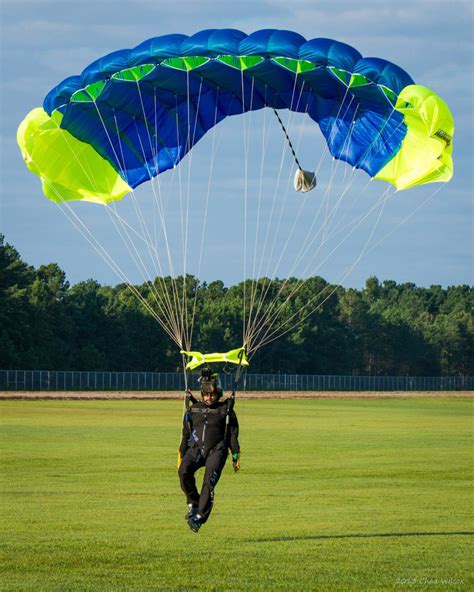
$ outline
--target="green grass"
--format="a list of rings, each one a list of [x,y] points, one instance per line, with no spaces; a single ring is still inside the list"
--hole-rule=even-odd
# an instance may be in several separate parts
[[[466,590],[474,588],[468,532],[473,531],[471,502],[472,428],[472,399],[381,399],[377,400],[240,400],[236,407],[241,422],[242,472],[234,476],[229,462],[218,485],[213,516],[197,536],[184,523],[185,500],[179,488],[175,465],[182,405],[174,401],[2,401],[2,555],[1,590],[67,591],[318,590]]]

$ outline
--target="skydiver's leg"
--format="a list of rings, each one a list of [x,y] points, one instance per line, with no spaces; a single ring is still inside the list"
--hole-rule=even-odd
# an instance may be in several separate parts
[[[221,450],[212,451],[206,460],[205,471],[199,502],[198,512],[202,517],[200,521],[202,524],[207,521],[212,510],[214,498],[214,489],[219,479],[225,464],[227,456],[227,450]]]
[[[186,496],[187,502],[196,508],[199,504],[200,497],[196,485],[195,474],[198,469],[205,465],[200,453],[194,449],[188,449],[183,458],[180,467],[178,471],[181,487]]]

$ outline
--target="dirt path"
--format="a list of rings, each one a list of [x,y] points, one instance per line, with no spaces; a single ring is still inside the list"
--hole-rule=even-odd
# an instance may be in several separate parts
[[[419,398],[428,397],[441,398],[445,397],[452,398],[474,398],[474,391],[439,391],[371,392],[338,392],[326,391],[322,392],[304,391],[266,391],[264,392],[238,392],[239,399],[301,399],[309,398],[332,399],[351,399],[362,398],[366,399],[379,398]],[[183,393],[175,391],[66,391],[59,392],[49,391],[2,391],[0,395],[0,400],[15,400],[19,399],[34,400],[48,400],[52,399],[63,400],[166,400],[182,398]]]

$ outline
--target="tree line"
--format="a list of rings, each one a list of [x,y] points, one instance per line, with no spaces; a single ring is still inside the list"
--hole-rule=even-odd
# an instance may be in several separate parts
[[[474,342],[473,289],[469,285],[419,287],[412,283],[399,284],[391,280],[380,281],[375,277],[369,278],[362,290],[331,286],[320,276],[305,280],[294,296],[291,289],[299,280],[292,278],[285,281],[276,279],[267,282],[268,289],[284,302],[283,322],[286,316],[290,324],[297,311],[307,309],[315,293],[327,294],[313,314],[301,317],[292,330],[258,351],[252,359],[250,372],[261,373],[440,376],[473,374]],[[55,263],[33,267],[24,262],[15,248],[0,234],[0,369],[88,370],[93,371],[174,371],[181,365],[181,357],[176,346],[154,320],[125,284],[103,286],[93,279],[70,285],[63,270]],[[243,284],[227,287],[221,281],[201,282],[187,275],[185,287],[196,308],[192,345],[201,351],[224,351],[242,345]],[[151,285],[136,286],[141,294],[151,302]],[[156,290],[171,279],[155,280]]]

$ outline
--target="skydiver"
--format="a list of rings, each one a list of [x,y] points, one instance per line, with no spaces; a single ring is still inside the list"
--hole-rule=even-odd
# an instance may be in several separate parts
[[[191,396],[192,405],[189,406],[183,420],[182,438],[178,455],[178,471],[181,487],[186,496],[188,507],[185,517],[191,530],[197,532],[208,519],[212,510],[214,498],[214,490],[226,462],[229,450],[232,455],[233,468],[236,473],[240,468],[240,448],[238,440],[239,427],[237,417],[228,398],[221,402],[223,394],[218,376],[208,368],[204,368],[200,374],[201,400],[197,400]],[[205,466],[205,471],[200,494],[196,488],[195,472]]]

